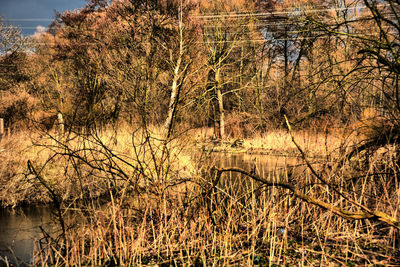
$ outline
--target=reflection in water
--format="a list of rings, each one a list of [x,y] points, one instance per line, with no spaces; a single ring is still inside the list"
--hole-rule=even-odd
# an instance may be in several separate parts
[[[26,208],[10,209],[0,209],[0,266],[6,266],[6,258],[9,263],[17,264],[17,263],[21,266],[27,266],[31,260],[35,240],[39,239],[43,236],[40,227],[47,231],[51,230],[54,226],[51,222],[51,210],[47,207],[24,207]]]
[[[238,167],[243,169],[247,171],[257,171],[258,174],[263,175],[280,170],[284,172],[287,167],[293,167],[302,164],[302,160],[297,157],[290,157],[267,155],[253,155],[241,153],[237,154],[213,153],[216,161],[216,165],[220,167]]]
[[[6,266],[5,259],[7,258],[9,263],[17,263],[21,266],[28,265],[31,260],[35,241],[43,237],[40,227],[42,227],[46,232],[56,229],[55,225],[51,223],[52,219],[51,208],[47,207],[29,207],[31,208],[5,209],[0,209],[0,266]],[[224,167],[238,167],[248,171],[256,171],[259,175],[263,176],[272,172],[277,173],[284,173],[286,166],[294,166],[302,162],[299,158],[292,157],[251,155],[243,154],[235,154],[213,153],[211,158],[217,166]],[[240,199],[244,197],[239,195],[248,191],[248,187],[253,185],[248,181],[246,182],[234,174],[231,174],[220,182],[221,184],[226,183],[222,188],[226,188],[233,191],[228,193]]]
[[[212,153],[212,154],[209,160],[204,160],[210,166],[217,166],[221,168],[225,168],[236,167],[270,180],[281,179],[285,180],[304,172],[306,168],[305,167],[302,159],[297,157],[272,156],[268,155],[253,155],[241,153],[236,154],[220,153]],[[236,172],[225,172],[220,178],[216,187],[215,188],[220,194],[214,194],[213,196],[215,203],[221,204],[229,199],[234,199],[238,203],[245,207],[248,199],[253,193],[258,196],[264,191],[268,194],[268,189],[267,191],[263,190],[263,185],[246,176]]]

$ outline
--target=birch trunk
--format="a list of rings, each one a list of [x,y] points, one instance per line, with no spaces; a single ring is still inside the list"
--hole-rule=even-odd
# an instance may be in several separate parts
[[[173,74],[173,79],[171,89],[171,93],[170,100],[168,108],[168,112],[166,120],[164,124],[164,134],[167,139],[169,139],[172,133],[173,129],[173,124],[179,98],[180,84],[182,68],[181,66],[184,53],[183,29],[182,18],[182,10],[180,10],[179,27],[179,52]]]
[[[223,100],[223,96],[221,91],[221,87],[220,85],[221,83],[220,78],[221,80],[220,72],[220,68],[217,68],[215,75],[216,89],[218,105],[219,125],[219,132],[218,134],[220,139],[224,139],[225,135],[225,128],[224,113]]]

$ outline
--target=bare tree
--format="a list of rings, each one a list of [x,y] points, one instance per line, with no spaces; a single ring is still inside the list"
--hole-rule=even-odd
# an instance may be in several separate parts
[[[207,60],[208,74],[206,86],[206,91],[210,99],[210,111],[214,126],[214,134],[217,139],[226,139],[226,129],[225,115],[227,108],[227,104],[233,102],[229,95],[236,96],[238,111],[242,108],[240,92],[251,87],[250,84],[256,73],[254,68],[249,71],[250,75],[245,80],[245,68],[249,69],[246,65],[251,65],[248,59],[252,59],[256,51],[251,45],[251,42],[253,17],[249,16],[239,17],[227,14],[227,12],[233,12],[242,8],[252,8],[251,4],[247,4],[240,1],[229,3],[222,1],[213,1],[208,7],[204,8],[204,12],[210,12],[214,15],[208,16],[203,16],[203,39],[205,54]]]
[[[8,25],[4,23],[2,18],[0,16],[0,55],[9,54],[15,52],[23,51],[25,49],[26,41],[18,27],[12,25]]]

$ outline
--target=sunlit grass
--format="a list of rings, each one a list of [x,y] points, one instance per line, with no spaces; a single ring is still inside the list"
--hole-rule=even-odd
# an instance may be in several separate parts
[[[355,211],[359,208],[317,181],[304,166],[292,168],[302,164],[302,159],[290,158],[280,161],[253,160],[255,155],[246,155],[238,161],[223,161],[224,157],[212,157],[206,152],[201,153],[196,144],[200,137],[190,131],[166,143],[159,128],[153,127],[146,131],[126,124],[97,132],[77,134],[73,133],[60,137],[54,132],[52,136],[32,132],[15,134],[12,139],[1,141],[3,150],[0,155],[6,164],[2,166],[2,190],[0,195],[3,205],[13,206],[28,203],[51,202],[52,198],[36,177],[27,171],[26,162],[29,158],[46,182],[60,197],[67,230],[62,239],[56,232],[37,248],[33,263],[39,265],[108,265],[112,264],[139,265],[158,265],[165,264],[193,266],[262,265],[297,265],[300,261],[303,265],[354,264],[394,264],[398,255],[399,233],[387,226],[372,220],[348,221],[330,212],[301,201],[282,188],[262,186],[248,177],[227,173],[216,185],[214,166],[232,166],[243,160],[242,167],[256,174],[274,181],[290,181],[310,196],[343,208]],[[396,159],[383,153],[380,158],[371,155],[369,168],[364,173],[362,157],[347,165],[317,170],[332,184],[339,185],[352,199],[396,218],[399,212],[400,202]],[[340,137],[304,132],[295,132],[295,138],[307,154],[339,155],[338,148],[342,143]],[[244,141],[244,146],[274,150],[296,150],[286,131],[274,131]]]
[[[70,225],[80,224],[78,228],[71,228],[63,244],[69,249],[61,260],[68,265],[82,264],[87,265],[106,265],[112,262],[116,264],[152,266],[161,264],[206,266],[215,265],[221,266],[238,265],[243,266],[264,265],[296,265],[300,263],[304,265],[383,264],[395,263],[398,233],[373,221],[359,222],[352,222],[339,217],[330,212],[300,201],[280,188],[260,188],[258,183],[245,177],[227,174],[208,195],[208,185],[212,182],[213,176],[193,177],[192,182],[203,184],[197,188],[197,194],[189,196],[182,191],[179,199],[168,194],[157,203],[155,195],[145,194],[136,195],[137,203],[133,206],[125,205],[131,201],[129,196],[115,196],[115,200],[91,211],[74,212],[75,217],[71,217]],[[289,177],[285,170],[270,173],[266,170],[257,170],[271,179],[279,180],[299,179],[299,186],[313,183],[313,179],[308,172],[296,177]],[[341,198],[335,199],[330,192],[315,184],[307,189],[308,194],[325,201],[336,201],[336,205],[346,205]],[[399,188],[392,192],[398,196],[388,196],[381,199],[380,209],[394,215],[398,212],[398,208]],[[375,190],[371,187],[364,187],[359,194],[368,195]],[[44,254],[37,254],[37,263],[43,263]],[[338,182],[343,178],[331,177]],[[382,204],[389,200],[393,205]]]
[[[61,194],[61,199],[72,199],[84,193],[91,197],[98,197],[106,192],[110,178],[106,168],[115,168],[116,180],[123,180],[138,179],[138,185],[149,183],[161,185],[163,183],[175,183],[171,180],[176,177],[190,177],[196,173],[190,154],[183,150],[184,138],[171,140],[165,143],[158,128],[149,129],[148,135],[144,136],[140,129],[136,131],[134,126],[124,124],[117,128],[109,127],[103,130],[94,132],[89,135],[70,132],[61,137],[54,131],[47,133],[31,131],[23,131],[15,133],[9,138],[2,140],[0,156],[3,163],[0,168],[2,189],[0,193],[0,201],[3,206],[16,206],[25,203],[29,204],[47,203],[51,201],[46,191],[34,176],[27,170],[27,161],[29,160],[48,184]],[[137,177],[138,167],[142,173],[143,177]]]
[[[297,155],[298,151],[291,139],[291,137],[287,130],[281,130],[277,129],[262,133],[256,132],[250,137],[242,139],[234,137],[227,137],[220,150],[245,152],[253,154],[272,154]],[[293,132],[296,141],[309,156],[317,156],[321,157],[332,156],[339,156],[340,151],[344,146],[348,146],[350,142],[349,136],[343,134],[343,131],[335,130],[328,133],[321,132],[314,130],[301,130]],[[204,128],[195,129],[190,131],[193,138],[198,141],[197,145],[202,145],[210,149],[219,150],[214,147],[209,145],[213,139],[213,128]],[[239,148],[233,144],[238,140],[243,140]]]

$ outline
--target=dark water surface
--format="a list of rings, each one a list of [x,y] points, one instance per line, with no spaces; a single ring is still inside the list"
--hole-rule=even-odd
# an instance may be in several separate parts
[[[7,261],[10,265],[17,266],[27,266],[31,262],[35,239],[38,240],[43,237],[43,235],[40,226],[46,231],[50,231],[56,226],[51,223],[51,209],[48,207],[23,207],[25,208],[7,209],[0,209],[0,266],[7,266]]]

